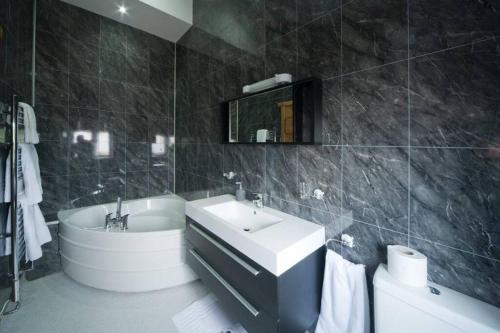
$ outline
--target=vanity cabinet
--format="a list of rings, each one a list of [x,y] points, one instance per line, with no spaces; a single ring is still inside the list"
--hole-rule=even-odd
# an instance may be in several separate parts
[[[312,326],[319,315],[324,264],[324,251],[323,247],[317,250],[279,276],[274,275],[224,241],[192,219],[187,217],[186,237],[187,241],[187,263],[198,275],[205,285],[215,294],[226,311],[241,323],[249,333],[269,333],[273,332],[288,333],[303,333]]]

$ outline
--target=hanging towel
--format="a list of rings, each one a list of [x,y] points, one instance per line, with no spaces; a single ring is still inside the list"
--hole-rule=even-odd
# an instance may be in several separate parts
[[[36,118],[34,110],[30,105],[25,103],[19,102],[19,106],[23,109],[24,115],[24,143],[39,144],[39,136],[37,130],[37,125]]]
[[[369,305],[365,269],[364,265],[357,265],[345,260],[339,255],[331,250],[327,250],[321,305],[321,311],[315,332],[318,333],[370,333],[370,322]]]

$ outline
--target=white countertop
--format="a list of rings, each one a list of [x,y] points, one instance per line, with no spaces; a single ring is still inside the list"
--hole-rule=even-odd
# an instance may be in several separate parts
[[[224,195],[215,197],[193,201],[186,203],[186,215],[222,239],[273,274],[279,276],[325,244],[325,230],[323,226],[308,221],[271,208],[265,207],[258,210],[280,217],[282,221],[253,233],[249,233],[230,225],[220,218],[204,209],[206,207],[235,200],[234,195]],[[246,201],[241,203],[252,207],[252,202]]]

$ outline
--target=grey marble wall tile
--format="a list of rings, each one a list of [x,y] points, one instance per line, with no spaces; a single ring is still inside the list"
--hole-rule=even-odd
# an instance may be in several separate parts
[[[342,154],[341,147],[303,146],[298,146],[298,184],[304,183],[307,189],[307,192],[310,196],[315,189],[320,189],[325,193],[324,200],[319,200],[314,198],[300,199],[299,197],[299,202],[303,205],[331,212],[340,215],[341,207],[342,168],[341,161]]]
[[[267,0],[265,3],[265,14],[266,36],[266,43],[267,43],[284,34],[286,34],[296,29],[298,20],[297,15],[297,0]]]
[[[147,197],[149,194],[149,178],[147,170],[146,172],[127,172],[126,177],[126,196],[127,200]]]
[[[348,73],[354,71],[381,65],[391,62],[408,58],[408,33],[407,0],[376,0],[368,1],[356,0],[351,1],[342,8],[343,73]]]
[[[240,154],[240,147],[237,145],[223,145],[223,173],[234,172],[237,174],[237,180],[226,180],[226,182],[231,183],[235,181],[240,181],[242,177],[242,166]]]
[[[136,115],[130,114],[126,114],[126,138],[127,142],[147,142],[148,136],[148,124],[147,117],[143,116]]]
[[[149,161],[149,171],[157,170],[168,171],[174,167],[174,146],[169,147],[168,145],[161,143],[148,143]]]
[[[135,29],[131,27],[127,27],[126,35],[127,41],[127,57],[135,57],[140,58],[144,61],[149,61],[149,38],[150,38],[148,34],[142,31]]]
[[[59,141],[42,141],[38,144],[36,148],[38,153],[40,169],[41,176],[51,176],[68,175],[68,144],[66,140],[64,141],[57,140]]]
[[[63,209],[68,209],[68,198],[69,180],[68,176],[59,175],[54,177],[48,176],[42,176],[42,186],[44,191],[43,200],[40,204],[40,208],[46,217],[50,214],[54,214]]]
[[[500,113],[497,106],[500,102],[500,97],[498,93],[500,84],[500,50],[498,40],[493,40],[426,56],[412,60],[410,64],[411,110],[411,145],[422,146],[461,147],[477,147],[500,146],[498,131]]]
[[[69,53],[69,41],[67,37],[46,32],[39,29],[36,34],[36,68],[39,69],[44,68],[54,70],[68,71]]]
[[[68,73],[66,72],[43,69],[37,69],[36,76],[36,99],[35,97],[36,104],[45,104],[66,106],[68,103],[69,86],[68,88]]]
[[[98,155],[98,168],[100,173],[124,173],[126,169],[126,152],[127,148],[125,143],[120,143],[112,141],[109,144],[109,153],[104,152]],[[98,148],[100,145],[98,142]]]
[[[309,24],[300,28],[297,33],[298,65],[298,79],[311,77],[328,78],[340,75],[341,71],[341,14],[340,10],[336,10],[327,15],[315,20]]]
[[[131,56],[127,56],[126,61],[126,81],[131,84],[142,85],[144,86],[149,85],[149,62],[143,58]]]
[[[329,12],[338,8],[342,5],[340,0],[311,0],[309,1],[298,1],[297,3],[298,21],[299,25],[304,25],[311,22],[311,21],[320,17],[328,14]],[[343,2],[348,2],[347,0]]]
[[[343,198],[342,215],[351,214],[353,219],[391,230],[408,233],[408,151],[403,148],[365,148],[345,147],[343,154]]]
[[[440,284],[457,291],[499,307],[500,305],[500,262],[473,255],[469,253],[437,245],[431,242],[414,238],[410,238],[410,246],[424,253],[428,258],[428,269],[429,279],[434,282]]]
[[[71,38],[84,43],[89,43],[98,45],[100,38],[100,22],[99,15],[82,9],[78,7],[74,6],[69,6],[69,11],[65,14],[68,15],[69,22],[68,26],[69,30],[68,30],[70,38]]]
[[[98,76],[99,72],[99,48],[97,44],[92,44],[84,43],[74,40],[70,40],[69,45],[69,72],[74,73],[82,74],[92,76]]]
[[[36,108],[37,122],[37,130],[42,141],[46,140],[51,141],[63,140],[67,137],[69,128],[68,109],[66,106],[56,106],[40,104],[37,104]]]
[[[99,111],[98,134],[105,134],[109,135],[109,139],[111,143],[121,143],[126,142],[126,120],[123,114],[121,113],[103,111]],[[107,138],[103,136],[102,140],[107,140]]]
[[[140,115],[147,115],[149,108],[150,104],[150,89],[146,87],[139,86],[128,84],[126,86],[126,112],[135,114]]]
[[[159,64],[153,63],[151,62],[149,65],[150,69],[149,76],[149,82],[151,87],[155,89],[167,92],[173,92],[174,86],[174,70],[169,66],[163,66]]]
[[[37,9],[36,13],[37,17],[37,30],[41,30],[63,36],[67,35],[70,22],[70,18],[68,15],[70,5],[58,0],[38,0],[37,3]]]
[[[74,175],[69,177],[69,203],[68,201],[69,208],[76,208],[97,205],[99,202],[99,194],[102,189],[99,185],[99,175],[96,173],[90,173],[88,174],[84,174]]]
[[[99,126],[99,115],[97,110],[72,108],[70,111],[69,125],[70,129],[69,142],[69,173],[73,175],[84,173],[98,173],[98,162],[96,154],[96,146],[97,134]]]
[[[115,21],[104,17],[100,17],[101,31],[101,42],[100,46],[105,49],[109,49],[122,54],[125,54],[126,48],[126,33],[127,29],[126,26]]]
[[[148,94],[148,99],[146,102],[148,106],[148,115],[152,117],[169,118],[174,118],[174,94],[165,92],[160,90],[149,89]],[[143,102],[138,100],[138,109]],[[139,98],[142,99],[142,96]]]
[[[454,149],[411,149],[411,232],[414,236],[474,253],[498,259],[500,258],[500,233],[498,219],[500,212],[500,160],[494,150]]]
[[[169,136],[173,136],[174,134],[173,132],[169,132],[169,118],[163,117],[148,117],[148,142],[153,143],[162,143],[167,144],[168,142]]]
[[[255,192],[266,193],[266,147],[262,146],[243,145],[239,145],[241,164],[241,179],[244,188]]]
[[[85,108],[93,108],[97,109],[99,106],[99,80],[95,77],[83,76],[75,74],[70,74],[69,83],[69,100],[70,106],[74,107]]]
[[[172,70],[174,69],[175,61],[175,43],[151,35],[149,38],[149,56],[150,62],[163,65],[170,68]]]
[[[500,23],[498,19],[498,13],[500,10],[500,4],[495,1],[488,1],[446,0],[437,2],[430,0],[415,0],[411,2],[410,13],[410,33],[411,55],[414,56],[474,42],[488,38],[500,35]]]
[[[105,80],[101,79],[99,85],[99,108],[102,110],[108,110],[116,112],[124,112],[126,103],[126,87],[124,83],[115,81]]]
[[[338,145],[342,144],[342,117],[341,78],[334,78],[336,79],[323,80],[322,85],[323,92],[322,111],[322,143],[326,145]]]
[[[290,73],[295,77],[297,74],[297,60],[298,56],[297,49],[297,33],[291,32],[276,39],[266,45],[265,56],[265,75],[268,77],[278,73]]]
[[[113,173],[105,173],[101,172],[99,175],[99,182],[102,187],[102,191],[100,194],[99,199],[100,203],[105,203],[116,202],[118,197],[125,198],[126,194],[126,185],[125,172]]]
[[[117,81],[124,81],[126,77],[127,61],[125,54],[120,52],[115,52],[114,50],[102,48],[100,52],[100,74],[102,78]]]
[[[127,143],[126,164],[126,168],[127,172],[136,171],[147,171],[149,163],[149,145],[146,143]]]
[[[154,170],[149,173],[149,195],[152,196],[167,194],[171,193],[173,190],[173,186],[171,176],[171,174],[167,171]]]
[[[298,195],[298,148],[295,146],[266,146],[266,194],[275,197],[283,198],[285,200],[297,201]]]
[[[344,143],[349,145],[390,146],[408,146],[408,92],[407,88],[408,66],[407,62],[401,62],[395,64],[353,74],[342,78],[343,89],[342,93],[343,111],[342,111]]]

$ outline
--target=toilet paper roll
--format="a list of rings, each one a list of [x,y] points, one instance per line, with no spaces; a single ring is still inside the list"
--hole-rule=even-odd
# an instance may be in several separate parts
[[[397,245],[388,245],[388,273],[395,278],[404,284],[416,287],[423,287],[427,285],[427,257],[421,253],[408,247]]]

